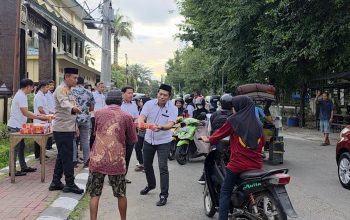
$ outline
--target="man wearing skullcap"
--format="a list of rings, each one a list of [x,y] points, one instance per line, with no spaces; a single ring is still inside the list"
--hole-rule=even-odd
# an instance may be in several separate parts
[[[126,152],[126,144],[134,144],[138,141],[137,137],[136,128],[133,122],[133,116],[121,110],[122,98],[122,93],[118,90],[112,90],[107,94],[106,101],[107,107],[99,110],[95,112],[95,141],[92,147],[90,155],[89,168],[90,172],[88,182],[86,188],[91,197],[90,204],[90,219],[95,220],[97,217],[97,213],[99,201],[104,183],[105,176],[108,175],[109,181],[112,187],[114,196],[118,198],[118,205],[120,216],[122,220],[126,219],[127,202],[126,193],[126,181],[125,177],[127,169]]]
[[[73,142],[75,133],[77,128],[76,125],[76,115],[81,113],[81,110],[76,106],[75,98],[72,93],[72,88],[77,84],[78,74],[78,69],[72,68],[64,68],[64,80],[60,86],[58,86],[54,93],[55,109],[55,119],[53,122],[53,133],[56,143],[58,152],[52,182],[49,188],[50,191],[61,190],[64,192],[70,192],[78,194],[82,194],[84,190],[79,188],[75,183],[74,180],[73,151]],[[63,173],[65,176],[65,186],[61,181]]]
[[[169,183],[168,158],[172,136],[171,128],[175,124],[178,113],[177,107],[170,101],[171,91],[171,86],[163,84],[159,88],[157,98],[146,103],[143,108],[138,119],[138,123],[140,124],[146,121],[147,123],[156,124],[152,129],[153,130],[147,129],[143,148],[144,166],[147,181],[147,185],[140,193],[141,195],[145,195],[156,187],[156,181],[153,166],[153,161],[156,151],[158,156],[158,161],[160,173],[160,180],[161,192],[159,196],[160,198],[156,205],[159,206],[163,206],[167,203]]]

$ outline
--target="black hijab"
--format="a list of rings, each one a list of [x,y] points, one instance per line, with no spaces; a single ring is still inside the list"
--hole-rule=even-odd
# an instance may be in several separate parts
[[[253,102],[250,98],[246,96],[241,95],[233,97],[232,101],[234,109],[236,113],[232,115],[227,119],[230,124],[233,128],[236,133],[244,142],[250,149],[257,149],[258,145],[258,139],[263,135],[262,127],[262,123],[256,118],[255,113],[255,106]]]

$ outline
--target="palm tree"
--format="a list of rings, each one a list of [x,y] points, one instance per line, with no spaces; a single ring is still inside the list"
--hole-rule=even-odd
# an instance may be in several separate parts
[[[90,66],[91,63],[91,66],[94,66],[94,63],[95,59],[93,55],[92,56],[91,46],[87,44],[85,44],[85,64],[89,66]]]
[[[118,9],[115,16],[114,23],[114,58],[113,63],[114,65],[118,65],[118,52],[121,38],[125,37],[126,38],[130,40],[132,40],[133,36],[132,31],[132,23],[128,18],[123,15],[120,14]]]

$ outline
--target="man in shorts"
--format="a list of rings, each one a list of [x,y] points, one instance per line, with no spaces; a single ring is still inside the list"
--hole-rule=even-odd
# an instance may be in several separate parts
[[[333,120],[334,106],[331,100],[329,100],[329,96],[328,92],[323,92],[322,97],[320,100],[319,97],[321,96],[321,92],[318,92],[315,100],[317,105],[319,105],[320,109],[320,131],[324,133],[324,141],[321,145],[321,146],[325,146],[330,145],[329,135],[330,131],[330,124]]]
[[[131,115],[122,111],[120,107],[122,103],[122,92],[114,90],[107,94],[106,101],[107,107],[99,110],[95,112],[95,141],[91,149],[89,165],[90,174],[88,180],[86,188],[91,197],[90,204],[90,220],[97,220],[97,214],[99,201],[104,183],[105,176],[108,175],[109,181],[112,187],[114,196],[118,198],[118,206],[121,220],[125,220],[126,218],[127,203],[126,192],[126,182],[125,178],[126,170],[126,144],[135,144],[138,140],[135,126]]]

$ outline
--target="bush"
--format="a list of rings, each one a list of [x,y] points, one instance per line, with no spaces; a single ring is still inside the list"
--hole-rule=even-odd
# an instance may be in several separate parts
[[[7,125],[2,123],[0,123],[0,139],[8,139],[9,135],[8,128],[7,130]]]

